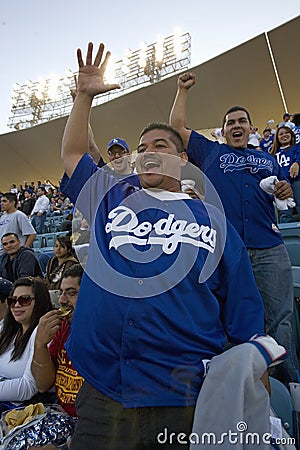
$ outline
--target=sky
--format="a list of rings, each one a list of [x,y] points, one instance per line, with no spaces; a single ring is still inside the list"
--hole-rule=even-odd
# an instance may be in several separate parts
[[[66,69],[77,70],[76,48],[81,47],[85,51],[89,40],[97,44],[103,41],[115,60],[123,59],[125,49],[138,50],[144,40],[148,45],[155,42],[160,34],[170,37],[179,26],[183,34],[187,32],[191,35],[191,66],[193,67],[214,57],[260,34],[270,30],[298,16],[300,12],[300,0],[292,0],[285,3],[281,0],[251,0],[244,2],[233,0],[229,2],[222,0],[190,0],[186,2],[179,0],[153,0],[149,1],[115,0],[111,1],[95,0],[25,0],[6,1],[2,0],[0,7],[0,44],[1,64],[0,87],[0,135],[14,130],[7,127],[11,107],[10,98],[14,83],[25,84],[26,80],[36,81],[41,77],[47,78],[54,73],[64,77]]]

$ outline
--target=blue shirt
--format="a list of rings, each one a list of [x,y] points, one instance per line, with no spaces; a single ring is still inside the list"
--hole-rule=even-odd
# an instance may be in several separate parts
[[[293,129],[296,139],[296,144],[299,144],[300,142],[300,125],[298,125]]]
[[[291,178],[290,175],[289,170],[291,166],[296,161],[299,165],[300,163],[300,144],[299,144],[292,147],[284,148],[280,148],[276,154],[274,155],[277,161],[277,162],[280,166],[285,177],[286,178],[291,182],[295,181],[300,179],[300,178],[299,174],[296,178]]]
[[[272,133],[267,140],[265,139],[261,139],[259,145],[260,147],[263,151],[270,152],[271,149],[273,144],[274,139],[274,135]]]
[[[277,226],[273,201],[273,196],[265,193],[259,186],[259,182],[264,178],[275,175],[281,180],[285,178],[273,156],[259,150],[246,148],[242,150],[231,147],[227,145],[211,141],[192,130],[187,150],[189,160],[203,171],[213,184],[221,199],[226,216],[239,233],[247,248],[269,248],[283,243],[282,238]]]
[[[230,340],[235,343],[245,342],[253,335],[264,331],[263,304],[255,283],[247,252],[237,233],[217,209],[182,193],[139,190],[124,182],[116,182],[113,177],[97,167],[87,153],[80,161],[71,178],[63,177],[61,189],[79,208],[91,225],[91,238],[89,252],[66,349],[75,368],[91,385],[125,407],[162,406],[181,406],[194,405],[202,383],[207,361],[223,351],[227,333]]]

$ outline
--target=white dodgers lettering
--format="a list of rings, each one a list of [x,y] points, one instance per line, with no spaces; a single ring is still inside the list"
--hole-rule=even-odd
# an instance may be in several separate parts
[[[233,153],[229,153],[221,156],[220,159],[220,168],[223,169],[224,173],[229,172],[237,171],[246,169],[250,171],[250,173],[256,173],[260,170],[269,170],[272,174],[273,166],[271,160],[257,156],[251,155],[243,156],[245,155],[238,156]]]
[[[135,213],[130,209],[124,206],[119,206],[109,212],[108,217],[111,221],[107,223],[105,229],[106,233],[114,232],[120,234],[112,237],[109,244],[109,248],[117,248],[126,244],[134,244],[142,246],[147,245],[160,245],[164,253],[171,254],[176,250],[179,243],[183,243],[192,245],[203,248],[212,253],[215,251],[217,234],[216,230],[206,225],[200,225],[197,223],[189,223],[185,220],[176,220],[174,214],[169,214],[167,218],[160,219],[156,223],[152,224],[147,221],[140,223]]]
[[[282,167],[288,167],[290,164],[290,157],[282,153],[278,153],[277,155],[276,153],[276,157],[278,164]]]

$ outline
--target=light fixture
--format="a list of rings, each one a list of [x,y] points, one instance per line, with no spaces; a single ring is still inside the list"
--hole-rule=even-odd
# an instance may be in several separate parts
[[[93,103],[94,106],[104,103],[129,91],[137,89],[150,83],[154,83],[185,69],[190,66],[191,48],[191,39],[188,33],[181,34],[178,28],[174,34],[164,38],[161,34],[155,43],[147,45],[144,41],[139,49],[134,51],[127,49],[122,60],[114,61],[111,57],[104,78],[110,83],[120,83],[121,89],[116,90],[96,96]],[[64,76],[60,77],[56,74],[52,74],[47,78],[41,77],[35,82],[28,80],[22,85],[14,83],[11,95],[11,115],[8,126],[17,130],[27,128],[60,117],[68,115],[72,109],[73,101],[69,89],[75,89],[75,77],[77,73],[67,69]]]

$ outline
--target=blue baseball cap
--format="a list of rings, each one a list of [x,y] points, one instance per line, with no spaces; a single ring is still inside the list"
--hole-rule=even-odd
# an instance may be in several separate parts
[[[6,279],[0,277],[0,300],[2,300],[4,301],[9,295],[13,287],[13,283],[10,281]]]
[[[130,149],[126,141],[123,139],[116,137],[118,138],[113,138],[108,144],[107,151],[109,151],[109,150],[112,146],[117,145],[124,149],[129,153],[130,151]]]

